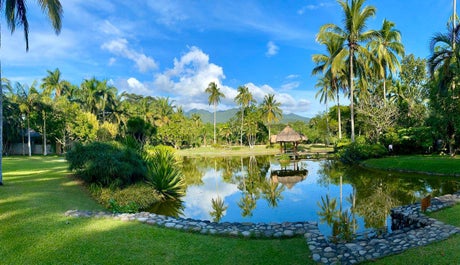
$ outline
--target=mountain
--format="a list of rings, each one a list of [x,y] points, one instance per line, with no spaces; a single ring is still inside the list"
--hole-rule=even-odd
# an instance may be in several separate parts
[[[194,114],[198,114],[201,118],[204,123],[213,123],[214,113],[206,110],[198,109],[192,109],[192,110],[185,112],[185,116],[190,117]],[[228,121],[235,116],[239,109],[231,109],[223,111],[217,111],[216,115],[216,119],[217,123],[224,123]],[[292,113],[288,114],[284,114],[282,120],[279,122],[284,124],[291,123],[297,121],[307,122],[311,119],[295,114]]]

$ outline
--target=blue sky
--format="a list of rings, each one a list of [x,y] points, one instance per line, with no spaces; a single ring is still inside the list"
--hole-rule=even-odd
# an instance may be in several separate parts
[[[2,45],[0,50],[2,63],[2,75],[13,81],[29,84],[46,76],[48,70],[60,69],[64,79],[79,85],[84,79],[94,77],[111,81],[119,90],[146,95],[168,97],[186,110],[194,108],[211,110],[204,90],[211,81],[215,81],[227,97],[219,104],[219,110],[235,107],[236,88],[241,85],[247,85],[259,104],[266,93],[274,93],[284,112],[312,117],[325,109],[315,97],[316,77],[310,76],[313,65],[311,58],[312,54],[323,52],[323,47],[315,42],[315,35],[324,23],[342,23],[342,13],[336,0],[277,0],[243,1],[225,0],[209,1],[205,0],[187,1],[162,0],[142,1],[102,0],[97,1],[77,0],[61,0],[64,11],[62,34],[56,36],[34,1],[29,1],[30,49],[26,54],[22,28],[11,35],[2,20]],[[425,59],[429,54],[429,41],[435,32],[445,32],[448,19],[452,12],[452,0],[368,0],[365,4],[377,7],[377,15],[369,20],[369,29],[379,29],[384,18],[393,21],[401,32],[407,54],[412,53]]]

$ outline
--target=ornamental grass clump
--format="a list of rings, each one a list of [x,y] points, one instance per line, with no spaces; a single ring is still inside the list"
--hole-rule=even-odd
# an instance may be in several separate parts
[[[145,158],[148,170],[147,181],[157,192],[164,200],[177,199],[185,195],[185,184],[182,173],[176,164],[176,161],[173,152],[169,149],[165,147],[157,147],[152,151],[146,153]]]

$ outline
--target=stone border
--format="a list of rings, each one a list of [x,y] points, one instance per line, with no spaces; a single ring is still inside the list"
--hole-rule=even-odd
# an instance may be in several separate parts
[[[217,235],[250,238],[288,238],[303,235],[312,254],[313,260],[324,264],[353,264],[386,256],[400,253],[410,248],[426,245],[436,241],[440,241],[460,232],[460,228],[446,224],[424,215],[420,212],[420,202],[409,205],[398,207],[391,210],[392,226],[399,229],[390,233],[366,239],[360,239],[346,243],[336,243],[328,242],[326,238],[319,230],[317,222],[252,223],[232,223],[228,222],[220,223],[199,220],[169,217],[145,212],[130,214],[113,214],[106,212],[99,212],[72,210],[67,211],[64,215],[72,217],[86,217],[109,218],[125,221],[137,221],[151,225],[179,230],[211,235]],[[450,195],[445,195],[431,199],[431,205],[427,211],[432,212],[448,207],[460,202],[460,191]]]
[[[312,253],[314,261],[326,264],[354,264],[387,256],[400,253],[410,248],[421,246],[446,239],[452,235],[460,233],[460,228],[445,224],[435,219],[426,216],[420,212],[421,206],[419,202],[414,204],[398,207],[391,210],[392,222],[392,226],[396,229],[392,233],[386,234],[372,238],[356,240],[352,242],[335,244],[328,242],[324,236],[319,231],[315,233],[306,234],[307,243]],[[460,191],[450,195],[446,195],[431,199],[431,206],[426,210],[429,212],[437,211],[460,202]]]
[[[145,212],[135,213],[131,214],[123,213],[112,214],[107,212],[96,212],[88,211],[70,210],[65,213],[66,216],[77,217],[113,218],[117,220],[128,221],[137,221],[151,225],[185,231],[203,234],[216,235],[250,238],[289,238],[297,236],[302,236],[309,231],[318,229],[317,222],[295,222],[273,223],[236,223],[227,222],[219,223],[207,221],[171,217]]]

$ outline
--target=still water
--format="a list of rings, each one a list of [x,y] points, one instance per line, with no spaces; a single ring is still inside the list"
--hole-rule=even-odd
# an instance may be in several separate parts
[[[349,212],[356,233],[378,230],[387,230],[389,226],[389,211],[394,207],[415,202],[429,194],[436,196],[460,190],[460,180],[452,178],[370,171],[360,168],[344,166],[330,160],[303,160],[282,164],[274,156],[253,156],[251,157],[201,158],[183,158],[180,164],[187,183],[186,195],[179,201],[154,206],[150,211],[172,216],[222,222],[282,222],[317,221],[322,232],[327,235],[331,235],[331,227],[326,223],[321,223],[321,201],[327,198],[337,201],[335,209]]]

